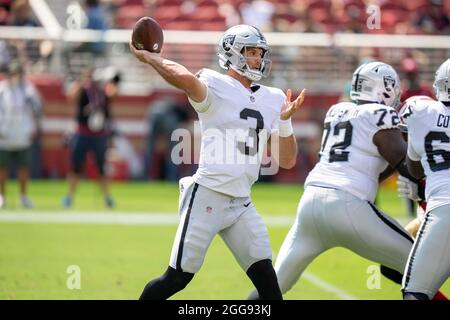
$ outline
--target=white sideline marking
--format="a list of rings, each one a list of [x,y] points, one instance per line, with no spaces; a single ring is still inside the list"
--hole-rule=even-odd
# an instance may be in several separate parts
[[[123,212],[93,212],[85,211],[81,212],[61,211],[34,211],[32,212],[0,210],[0,222],[13,222],[36,223],[49,223],[72,224],[76,223],[83,224],[107,224],[130,225],[177,225],[179,222],[179,216],[175,213],[163,213],[157,212],[147,213],[143,212],[141,213],[131,212],[127,213]],[[295,215],[263,215],[263,220],[268,226],[277,227],[290,227],[295,220]],[[399,218],[398,220],[403,226],[409,221],[405,218]]]
[[[109,212],[100,213],[98,212],[87,212],[41,211],[37,212],[11,211],[0,211],[0,222],[42,223],[71,224],[83,224],[126,225],[177,225],[179,222],[179,215],[175,213],[161,213],[157,212],[149,213],[139,213]],[[295,216],[289,216],[264,216],[263,219],[269,226],[279,226],[284,227],[289,226],[295,221]]]
[[[323,290],[334,294],[338,297],[343,300],[359,300],[361,299],[357,297],[350,294],[343,290],[336,287],[315,275],[311,273],[307,272],[304,272],[302,276],[302,278],[303,278],[317,287]]]

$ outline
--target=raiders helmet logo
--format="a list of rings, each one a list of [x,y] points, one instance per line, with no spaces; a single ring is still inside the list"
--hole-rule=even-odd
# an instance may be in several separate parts
[[[224,37],[222,45],[225,51],[229,51],[230,50],[234,43],[235,37],[235,35],[226,35],[228,36]]]
[[[395,79],[394,79],[390,76],[383,76],[384,84],[386,91],[390,92],[393,91],[394,88],[396,83]]]

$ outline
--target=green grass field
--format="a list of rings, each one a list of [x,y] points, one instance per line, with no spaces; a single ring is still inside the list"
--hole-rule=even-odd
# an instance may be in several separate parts
[[[60,201],[66,190],[65,182],[33,182],[30,187],[30,194],[37,209],[25,211],[18,206],[17,186],[14,182],[8,185],[8,207],[0,212],[0,299],[137,299],[147,281],[159,275],[166,269],[176,228],[175,224],[148,224],[142,225],[86,223],[77,222],[63,223],[27,221],[27,213],[35,213],[35,217],[72,217],[99,213],[114,217],[126,214],[136,216],[148,213],[165,213],[172,218],[177,209],[178,193],[177,184],[163,183],[117,183],[112,186],[112,193],[117,203],[116,209],[106,212],[97,186],[89,182],[81,183],[73,209],[63,211],[60,206]],[[400,286],[382,277],[379,289],[368,289],[367,282],[369,277],[368,268],[376,264],[361,258],[344,249],[336,248],[325,253],[311,264],[302,278],[290,292],[285,295],[285,299],[401,299]],[[251,290],[253,286],[218,236],[209,250],[203,267],[186,289],[175,295],[172,299],[244,299]],[[276,216],[285,217],[289,222],[294,220],[296,208],[302,189],[299,185],[256,184],[252,194],[253,201],[265,219]],[[385,188],[380,191],[379,204],[382,209],[405,222],[407,218],[403,201],[397,197],[395,192]],[[269,225],[270,237],[275,256],[290,226],[286,225]],[[74,276],[66,270],[73,265],[79,266],[81,288],[69,290],[66,283]],[[450,295],[450,280],[443,287],[444,292]],[[5,221],[7,217],[13,217],[13,221]]]

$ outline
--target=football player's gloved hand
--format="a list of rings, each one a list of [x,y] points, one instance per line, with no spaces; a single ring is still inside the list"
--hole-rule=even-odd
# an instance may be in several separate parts
[[[397,181],[397,189],[400,197],[408,198],[412,200],[417,201],[421,200],[421,198],[419,195],[419,185],[415,182],[414,182],[403,176],[399,175]]]

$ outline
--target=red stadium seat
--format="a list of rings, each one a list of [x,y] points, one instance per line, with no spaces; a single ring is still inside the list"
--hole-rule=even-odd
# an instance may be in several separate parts
[[[180,6],[183,2],[183,0],[157,0],[157,6]]]
[[[198,30],[207,31],[225,31],[226,27],[225,19],[221,20],[219,20],[204,22],[199,23],[198,26]]]
[[[197,21],[209,21],[213,20],[218,19],[221,17],[218,11],[217,7],[208,6],[204,6],[202,7],[197,7],[195,11],[192,14],[191,18]]]
[[[401,9],[388,9],[386,10],[382,10],[381,13],[381,27],[387,31],[388,33],[392,33],[394,30],[396,24],[400,22],[407,21],[409,17],[409,12]]]
[[[160,7],[159,7],[154,11],[153,15],[157,21],[161,23],[174,20],[182,16],[183,14],[179,5],[165,5]]]
[[[327,0],[314,0],[316,1],[311,1],[308,6],[308,10],[320,8],[320,9],[324,9],[329,10],[331,7],[331,1]]]
[[[172,21],[165,23],[163,23],[162,26],[163,29],[176,30],[198,30],[198,25],[196,21],[188,20],[177,20],[179,21],[174,20],[176,21]]]
[[[200,0],[200,1],[196,3],[197,7],[213,7],[218,8],[218,2],[213,0]]]
[[[131,5],[129,6],[125,6],[118,9],[116,16],[116,24],[118,27],[125,28],[132,28],[138,19],[142,17],[147,15],[147,11],[146,11],[145,7],[137,5]]]

